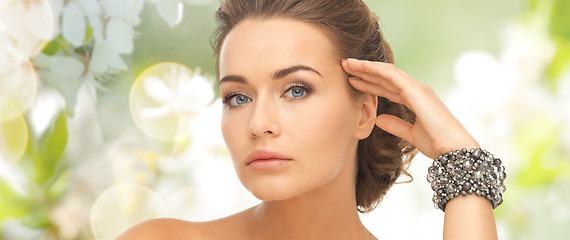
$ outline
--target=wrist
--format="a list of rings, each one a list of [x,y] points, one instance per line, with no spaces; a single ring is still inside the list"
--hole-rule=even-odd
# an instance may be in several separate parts
[[[468,149],[466,150],[481,148],[478,142],[472,138],[471,139],[467,139],[448,144],[447,145],[446,147],[441,148],[439,152],[438,151],[438,156],[440,156],[457,150],[464,149]]]
[[[443,154],[434,160],[433,165],[428,170],[427,179],[431,184],[434,195],[433,199],[435,207],[444,210],[447,203],[452,199],[461,195],[465,196],[472,193],[484,197],[489,200],[494,208],[503,203],[502,194],[505,190],[504,181],[506,177],[505,169],[500,159],[496,158],[490,153],[480,148],[476,148],[468,149],[464,148]]]

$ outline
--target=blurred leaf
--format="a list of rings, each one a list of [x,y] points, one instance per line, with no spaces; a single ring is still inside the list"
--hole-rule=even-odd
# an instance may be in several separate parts
[[[557,47],[557,51],[551,64],[547,70],[547,73],[550,79],[550,84],[552,89],[556,89],[558,78],[570,62],[570,12],[570,0],[556,0],[552,6],[552,10],[550,18],[549,30],[552,38],[556,41]]]
[[[87,24],[86,28],[84,41],[83,44],[84,44],[88,41],[93,37],[93,28],[89,25]]]
[[[532,11],[536,11],[539,7],[538,6],[542,0],[530,0],[529,2],[529,6]]]
[[[526,187],[550,184],[555,177],[564,171],[564,166],[557,166],[563,163],[563,157],[553,151],[557,145],[560,131],[560,126],[545,116],[538,116],[520,129],[517,139],[517,146],[523,158],[522,160],[526,166],[518,176],[516,180],[521,187]]]
[[[570,26],[569,28],[570,20],[570,0],[556,0],[552,7],[552,11],[550,21],[550,32],[552,36],[556,37],[560,37],[566,41],[570,41]]]
[[[22,196],[16,192],[13,188],[6,180],[0,179],[0,222],[7,217],[20,217],[25,215],[30,212],[30,206],[28,201]]]
[[[74,49],[74,52],[80,55],[86,55],[90,50],[91,49],[87,46],[81,45],[83,46],[78,47]]]
[[[56,40],[52,40],[54,41],[51,41],[46,45],[42,51],[43,53],[51,56],[57,53],[57,51],[61,48]]]
[[[551,0],[530,0],[529,2],[529,6],[531,11],[538,11],[542,8],[546,6],[548,6],[552,5]]]
[[[66,117],[63,111],[62,111],[52,126],[45,133],[40,140],[39,145],[40,157],[33,160],[36,171],[36,181],[41,184],[46,183],[54,174],[57,164],[62,157],[67,143],[68,135]]]
[[[552,90],[555,90],[558,84],[559,76],[563,73],[564,69],[568,68],[570,65],[570,41],[566,41],[560,38],[556,38],[557,51],[550,65],[547,70],[547,72],[549,79],[550,86]]]
[[[28,140],[25,152],[22,158],[17,164],[18,167],[25,175],[30,181],[28,182],[32,182],[36,175],[35,170],[33,164],[39,156],[37,148],[37,138],[33,133],[33,131],[29,131],[28,134]]]
[[[50,201],[56,201],[61,198],[68,188],[70,187],[71,183],[70,181],[71,175],[70,171],[64,171],[55,181],[51,186],[48,191],[48,196]]]
[[[58,51],[58,50],[63,48],[63,49],[73,46],[63,38],[61,34],[47,44],[42,51],[45,54],[51,56],[55,55]]]
[[[38,229],[44,229],[49,227],[53,225],[52,224],[50,220],[49,211],[50,211],[49,207],[40,205],[34,207],[34,211],[29,211],[31,212],[22,218],[23,222],[23,225],[31,228]],[[39,203],[40,202],[36,201],[35,204]]]

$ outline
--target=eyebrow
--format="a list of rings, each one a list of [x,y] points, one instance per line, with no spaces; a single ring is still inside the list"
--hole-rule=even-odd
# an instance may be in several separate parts
[[[315,69],[305,65],[297,65],[279,70],[272,74],[272,79],[276,80],[281,79],[292,73],[303,70],[306,71],[310,71],[315,73],[322,77],[321,73],[316,70]],[[229,75],[227,76],[222,78],[218,83],[218,85],[224,82],[228,82],[247,83],[246,79],[242,76],[236,75]]]

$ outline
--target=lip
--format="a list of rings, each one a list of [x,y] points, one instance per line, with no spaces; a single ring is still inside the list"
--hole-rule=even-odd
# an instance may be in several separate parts
[[[283,165],[292,160],[291,158],[271,149],[256,149],[249,153],[246,159],[246,165],[252,168],[261,170],[274,169],[282,167]]]

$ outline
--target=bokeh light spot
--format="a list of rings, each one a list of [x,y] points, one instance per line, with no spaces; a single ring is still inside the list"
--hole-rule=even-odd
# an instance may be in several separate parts
[[[37,94],[37,85],[38,80],[36,71],[29,60],[22,55],[16,52],[2,52],[2,48],[0,46],[0,108],[6,110],[11,107],[2,107],[8,105],[15,105],[19,111],[4,112],[0,117],[0,122],[5,121],[9,121],[15,118],[18,118],[20,114],[28,110],[33,103]]]
[[[142,185],[130,183],[123,183],[111,187],[105,191],[98,197],[93,206],[91,212],[91,227],[96,239],[100,240],[115,239],[123,232],[129,228],[145,220],[167,216],[166,209],[160,197],[154,192],[148,188]]]
[[[169,217],[183,219],[191,219],[196,216],[199,211],[201,207],[198,203],[197,189],[190,187],[181,189],[171,194],[165,198],[165,203],[168,210]]]
[[[6,102],[0,106],[0,116],[8,115],[17,116],[5,121],[0,121],[0,158],[9,163],[17,162],[22,156],[26,148],[28,137],[28,132],[27,125],[24,118],[16,106],[12,104],[7,104],[10,102]]]
[[[211,84],[185,66],[177,63],[167,62],[156,64],[150,67],[138,76],[131,89],[130,96],[130,106],[132,117],[139,128],[148,136],[154,139],[165,141],[178,141],[187,138],[187,132],[190,120],[202,109],[210,103],[214,96]]]
[[[53,10],[48,0],[38,0],[34,1],[4,1],[0,5],[0,25],[4,27],[0,31],[5,33],[3,35],[7,37],[9,43],[2,42],[3,45],[8,44],[29,58],[34,56],[41,52],[41,51],[53,36],[54,32],[55,20]]]

